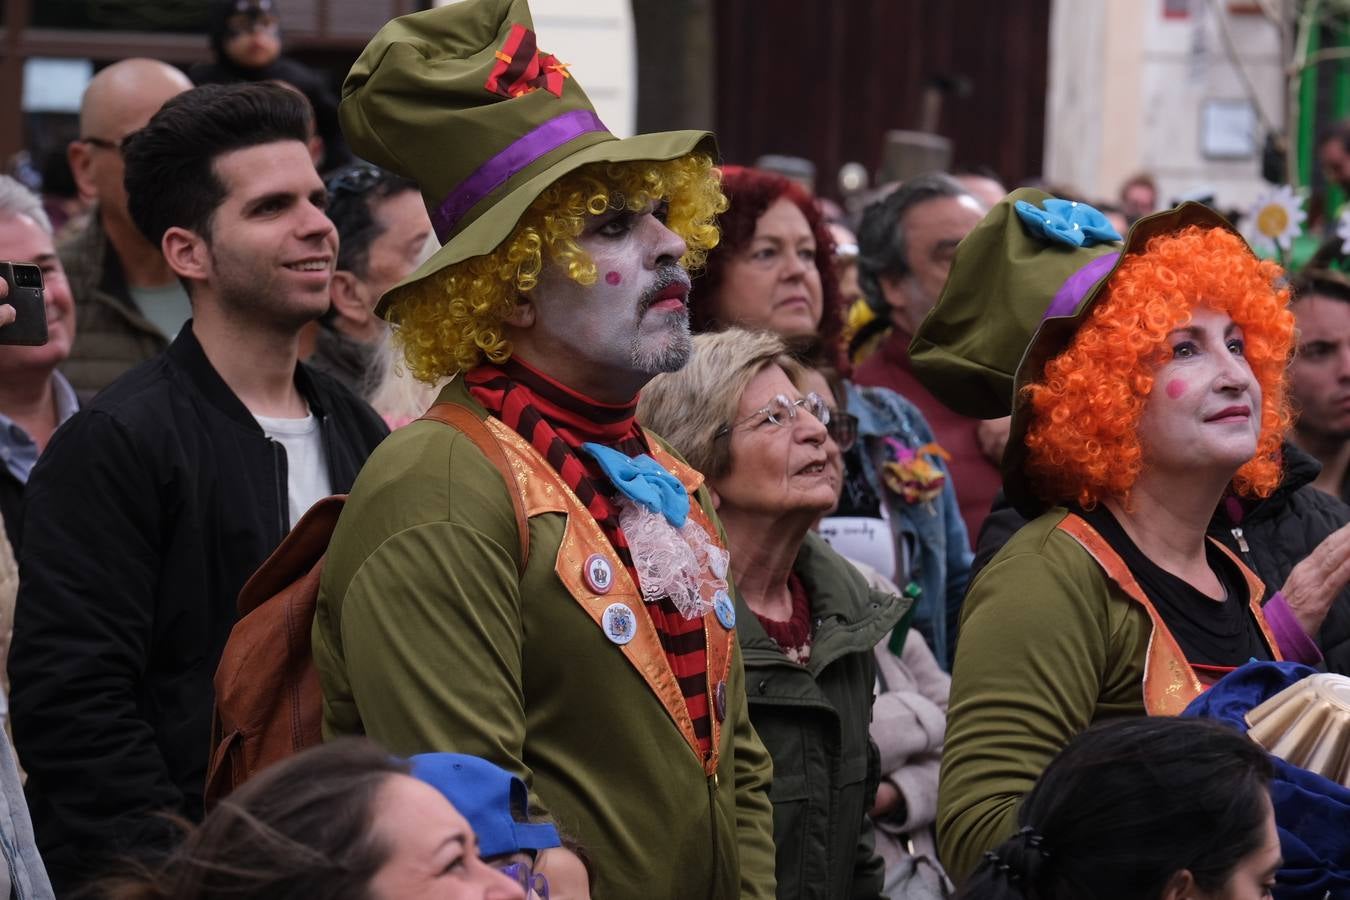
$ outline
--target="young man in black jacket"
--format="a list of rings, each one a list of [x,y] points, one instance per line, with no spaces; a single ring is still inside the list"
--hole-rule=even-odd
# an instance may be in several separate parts
[[[343,387],[297,363],[297,332],[326,310],[338,239],[324,212],[327,195],[307,153],[304,100],[282,87],[262,85],[201,87],[174,98],[123,145],[131,216],[188,288],[194,315],[165,353],[120,377],[56,434],[29,481],[21,589],[11,660],[14,731],[40,848],[61,895],[94,874],[111,856],[153,850],[170,842],[170,832],[157,810],[200,819],[215,666],[236,615],[236,597],[244,582],[314,499],[349,488],[366,457],[388,431],[372,410]]]

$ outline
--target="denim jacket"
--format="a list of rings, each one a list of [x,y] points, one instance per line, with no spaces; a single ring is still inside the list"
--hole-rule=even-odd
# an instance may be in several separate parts
[[[923,634],[943,671],[950,671],[954,653],[957,625],[973,559],[966,529],[961,518],[949,470],[941,460],[933,460],[948,476],[940,496],[929,503],[911,504],[884,486],[878,467],[887,459],[883,438],[894,437],[912,449],[933,441],[934,433],[916,406],[889,388],[863,387],[846,381],[847,410],[859,418],[858,437],[862,443],[864,476],[885,507],[900,560],[902,540],[910,547],[908,579],[922,590],[915,604],[914,625]]]

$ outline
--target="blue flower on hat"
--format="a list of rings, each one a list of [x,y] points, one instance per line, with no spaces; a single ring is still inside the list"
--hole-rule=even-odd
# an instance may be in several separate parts
[[[1122,238],[1102,212],[1087,204],[1054,198],[1044,200],[1044,208],[1040,208],[1026,201],[1018,201],[1015,205],[1016,212],[1026,228],[1032,235],[1074,247],[1088,247],[1103,243],[1120,242]]]

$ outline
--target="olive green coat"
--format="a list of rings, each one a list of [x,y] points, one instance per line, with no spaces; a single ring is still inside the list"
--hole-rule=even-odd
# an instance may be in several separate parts
[[[984,853],[1014,833],[1017,806],[1056,753],[1074,736],[1099,720],[1150,714],[1175,714],[1203,690],[1170,634],[1155,629],[1149,611],[1111,579],[1101,564],[1068,529],[1067,510],[1056,507],[1022,527],[977,577],[966,596],[951,689],[946,739],[939,786],[938,833],[941,861],[957,881],[970,873]],[[1279,654],[1260,614],[1261,582],[1245,570],[1249,603],[1276,659]]]
[[[325,735],[366,734],[398,754],[450,750],[481,755],[519,774],[531,788],[532,801],[582,844],[597,864],[596,900],[635,898],[768,898],[774,896],[770,758],[749,723],[739,652],[711,614],[705,619],[708,648],[726,648],[725,720],[716,744],[720,759],[711,775],[649,684],[669,668],[644,619],[634,640],[622,649],[607,639],[594,614],[619,594],[627,575],[616,570],[614,590],[605,597],[576,597],[563,582],[577,583],[581,564],[571,556],[579,529],[602,538],[592,519],[575,523],[558,511],[530,516],[530,552],[524,576],[518,575],[519,539],[510,496],[499,472],[466,436],[440,423],[416,422],[395,432],[377,448],[356,482],[329,548],[314,625],[314,656],[323,688]],[[530,473],[522,481],[535,496],[557,496],[559,483]],[[628,656],[648,635],[656,649],[641,672]],[[458,380],[441,395],[483,413]],[[692,498],[712,517],[708,491],[700,487]]]
[[[779,900],[815,900],[881,898],[885,865],[875,850],[873,828],[868,815],[880,776],[879,758],[869,732],[877,676],[873,648],[894,626],[911,604],[893,595],[871,591],[861,574],[814,533],[805,540],[793,567],[810,597],[814,631],[811,654],[806,667],[789,661],[742,600],[738,605],[738,630],[745,666],[751,720],[773,757],[775,776],[769,795],[773,802]]]

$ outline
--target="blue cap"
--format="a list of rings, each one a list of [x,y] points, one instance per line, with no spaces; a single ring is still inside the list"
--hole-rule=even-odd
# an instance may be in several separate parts
[[[518,820],[516,814],[525,815],[528,808],[528,792],[522,780],[498,766],[478,757],[458,753],[439,752],[415,755],[409,759],[412,776],[436,788],[466,818],[476,835],[481,857],[490,858],[527,850],[538,850],[561,846],[561,841],[554,825],[546,822],[530,823]]]

